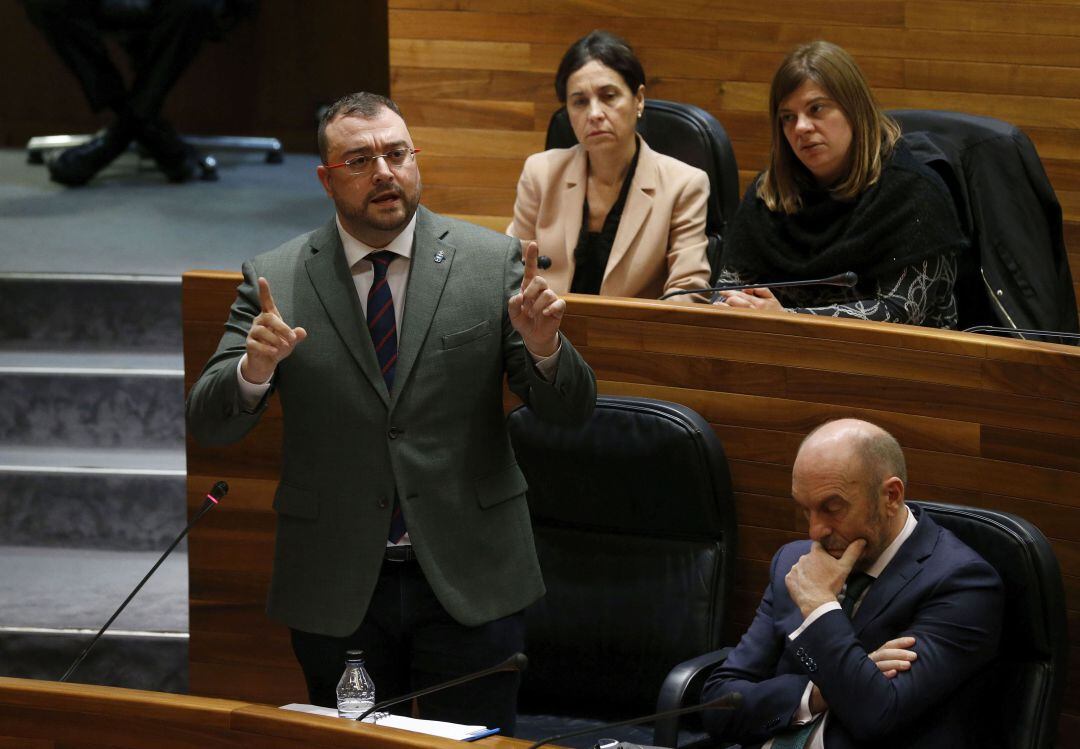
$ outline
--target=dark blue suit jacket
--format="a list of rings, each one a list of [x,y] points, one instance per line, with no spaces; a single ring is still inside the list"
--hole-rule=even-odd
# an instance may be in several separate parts
[[[740,691],[745,699],[740,710],[707,712],[707,725],[714,735],[749,746],[759,745],[789,724],[809,680],[817,685],[830,708],[824,736],[826,749],[865,747],[961,747],[970,744],[972,723],[981,713],[979,675],[996,655],[1001,628],[1002,588],[997,571],[951,533],[909,506],[919,519],[915,530],[867,593],[852,621],[839,609],[822,615],[793,641],[787,637],[803,623],[803,616],[789,595],[783,578],[810,546],[809,540],[783,546],[772,560],[770,581],[752,624],[724,664],[710,676],[702,693],[705,700]],[[903,635],[915,636],[917,657],[910,670],[887,680],[867,655],[887,641]]]

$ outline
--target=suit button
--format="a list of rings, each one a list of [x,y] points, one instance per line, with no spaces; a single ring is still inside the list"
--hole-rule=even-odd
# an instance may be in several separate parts
[[[380,497],[377,502],[377,507],[380,509],[386,509],[389,505],[388,499],[384,497]]]
[[[397,438],[404,433],[404,430],[396,427],[391,427],[388,432],[389,439],[393,440]]]

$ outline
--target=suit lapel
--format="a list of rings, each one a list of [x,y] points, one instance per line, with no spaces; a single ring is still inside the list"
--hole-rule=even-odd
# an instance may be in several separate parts
[[[869,588],[853,619],[853,625],[857,634],[861,633],[878,615],[882,613],[901,592],[921,571],[925,560],[932,554],[938,539],[938,527],[929,517],[924,514],[918,517],[918,523],[910,538],[901,546],[893,560],[888,564],[882,574]],[[909,507],[909,511],[915,511]]]
[[[450,228],[449,223],[421,206],[418,210],[411,265],[406,295],[402,329],[399,342],[394,388],[396,394],[406,387],[409,376],[425,340],[435,315],[454,258],[455,248],[445,240]],[[441,251],[442,259],[436,263],[436,258]]]
[[[578,244],[583,222],[583,209],[586,196],[587,182],[587,153],[581,145],[575,147],[573,159],[565,171],[565,187],[561,202],[560,215],[564,223],[564,247],[568,266],[572,268],[574,251]]]
[[[605,281],[613,269],[623,260],[651,212],[657,181],[657,169],[656,154],[639,137],[640,149],[636,168],[616,234],[605,273]]]
[[[311,283],[331,322],[351,355],[385,404],[389,407],[389,396],[375,354],[350,271],[346,262],[336,222],[332,221],[314,233],[309,241],[311,252],[305,264]]]

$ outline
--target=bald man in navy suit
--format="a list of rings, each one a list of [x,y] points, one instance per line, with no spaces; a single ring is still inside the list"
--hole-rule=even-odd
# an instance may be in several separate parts
[[[973,741],[971,727],[981,708],[980,677],[995,658],[1001,631],[1002,586],[995,569],[961,541],[904,501],[907,481],[903,452],[890,434],[868,422],[846,419],[825,423],[806,438],[793,466],[792,497],[808,520],[810,540],[785,544],[772,560],[769,583],[752,624],[725,662],[710,676],[702,693],[705,701],[736,691],[744,696],[740,710],[707,712],[709,730],[718,737],[765,749],[853,749],[861,747],[963,747]]]

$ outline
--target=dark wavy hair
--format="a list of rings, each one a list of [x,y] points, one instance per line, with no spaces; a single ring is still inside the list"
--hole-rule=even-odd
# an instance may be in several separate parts
[[[646,81],[645,74],[640,62],[627,42],[623,39],[609,32],[601,30],[595,30],[572,44],[563,57],[556,72],[555,89],[559,103],[565,104],[567,99],[567,83],[570,76],[590,61],[595,60],[619,73],[632,93],[636,95],[639,89]]]

